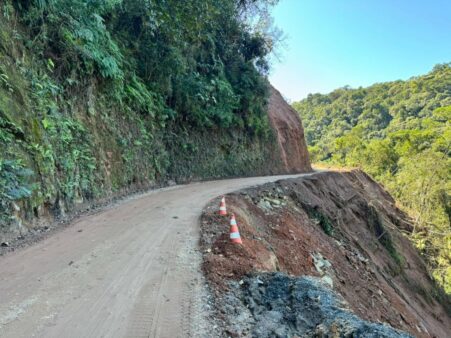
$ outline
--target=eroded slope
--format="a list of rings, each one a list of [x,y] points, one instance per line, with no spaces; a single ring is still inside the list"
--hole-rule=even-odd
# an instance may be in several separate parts
[[[217,215],[217,199],[204,210],[201,221],[202,234],[201,243],[204,254],[204,270],[213,287],[217,291],[218,317],[224,321],[224,331],[229,335],[243,336],[256,334],[263,309],[253,306],[256,301],[255,297],[249,297],[249,287],[257,277],[265,288],[257,293],[263,296],[272,283],[265,283],[274,276],[267,272],[280,272],[286,274],[284,278],[307,275],[319,278],[316,282],[326,287],[332,286],[338,303],[341,296],[347,303],[347,307],[363,320],[385,323],[418,337],[446,337],[451,330],[451,321],[446,309],[446,301],[429,276],[423,261],[404,234],[411,231],[410,219],[395,206],[394,200],[377,184],[361,171],[346,172],[325,172],[306,177],[281,181],[235,193],[227,196],[229,211],[236,214],[243,241],[242,247],[228,242],[228,220]],[[278,318],[274,327],[288,327],[292,334],[314,335],[298,321],[287,323],[287,318],[297,318],[297,310],[288,305],[290,309],[285,313],[274,314]],[[278,288],[280,292],[270,299],[264,298],[263,305],[274,311],[274,301],[284,303],[281,295],[284,291]],[[323,324],[327,327],[322,331],[332,335],[334,321],[324,322],[317,316],[315,330]],[[318,304],[314,309],[319,310],[324,309]]]
[[[309,156],[305,139],[303,125],[298,113],[287,103],[280,93],[274,87],[270,87],[270,98],[269,102],[268,115],[271,126],[275,134],[279,151],[277,154],[278,160],[286,172],[307,172],[311,171]]]

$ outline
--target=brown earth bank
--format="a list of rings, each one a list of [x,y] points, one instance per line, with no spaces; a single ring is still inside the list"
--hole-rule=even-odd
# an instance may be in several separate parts
[[[450,300],[435,284],[429,275],[422,259],[407,237],[412,229],[411,221],[406,214],[397,208],[393,199],[385,190],[362,171],[356,170],[349,172],[324,172],[304,177],[280,181],[226,195],[228,212],[236,214],[243,245],[229,243],[229,219],[218,215],[219,199],[215,199],[205,208],[201,217],[201,248],[204,256],[203,269],[216,296],[218,318],[223,322],[224,336],[259,336],[237,328],[238,314],[234,304],[240,303],[243,309],[254,309],[256,300],[248,295],[257,291],[244,290],[254,283],[249,276],[261,275],[256,284],[263,284],[278,276],[266,277],[266,272],[280,272],[290,276],[315,276],[322,283],[333,287],[334,292],[342,296],[349,307],[358,317],[368,321],[387,323],[393,327],[419,337],[448,337],[451,330]],[[241,300],[227,301],[232,290],[244,295]],[[254,317],[251,322],[259,323]]]
[[[312,170],[310,163],[307,147],[304,135],[304,131],[301,120],[298,113],[287,103],[280,93],[275,88],[271,86],[271,91],[268,112],[270,123],[276,135],[279,152],[277,153],[280,157],[281,163],[287,173],[300,172],[307,172]]]

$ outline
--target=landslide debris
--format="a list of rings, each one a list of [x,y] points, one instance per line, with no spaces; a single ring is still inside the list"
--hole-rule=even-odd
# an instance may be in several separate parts
[[[291,277],[286,274],[279,273],[264,273],[249,277],[245,277],[241,282],[230,283],[230,290],[225,297],[221,300],[224,304],[222,308],[230,312],[230,316],[234,318],[230,333],[240,336],[250,336],[262,338],[281,337],[349,337],[407,338],[412,336],[384,324],[368,322],[359,318],[349,310],[347,303],[326,284],[316,277]]]
[[[217,317],[222,323],[223,337],[264,337],[269,328],[263,329],[266,324],[274,328],[271,336],[290,337],[326,337],[345,336],[382,337],[386,336],[445,337],[451,330],[450,303],[444,294],[433,282],[420,255],[412,246],[406,236],[412,229],[409,217],[397,208],[393,199],[384,189],[361,171],[345,172],[322,172],[294,179],[283,180],[240,191],[226,196],[228,211],[236,214],[243,245],[232,245],[228,238],[228,219],[217,215],[219,199],[213,201],[205,208],[201,218],[201,247],[204,254],[203,269],[216,296]],[[313,313],[316,320],[303,325],[295,318],[309,318]],[[314,302],[315,295],[320,295],[318,302]]]

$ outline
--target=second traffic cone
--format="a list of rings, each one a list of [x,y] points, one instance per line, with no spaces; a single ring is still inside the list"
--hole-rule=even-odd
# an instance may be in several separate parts
[[[225,197],[222,197],[219,210],[219,214],[222,215],[227,215],[225,199]]]
[[[242,242],[238,228],[235,216],[236,215],[232,214],[230,222],[230,239],[232,243],[235,243],[242,244]]]

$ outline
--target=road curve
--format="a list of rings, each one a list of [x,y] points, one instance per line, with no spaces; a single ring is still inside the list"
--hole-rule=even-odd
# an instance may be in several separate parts
[[[198,219],[204,205],[214,197],[239,189],[284,178],[300,176],[301,175],[234,179],[197,183],[152,191],[96,214],[82,217],[64,230],[32,246],[0,258],[0,337],[56,337],[60,338],[113,337],[189,337],[200,336],[202,331],[198,323],[202,310],[198,300],[202,297],[202,276],[199,268],[201,259],[198,250]]]

